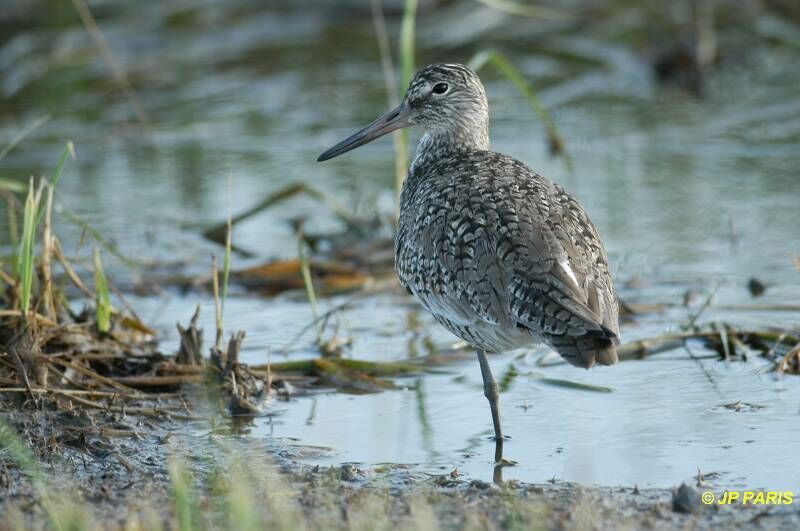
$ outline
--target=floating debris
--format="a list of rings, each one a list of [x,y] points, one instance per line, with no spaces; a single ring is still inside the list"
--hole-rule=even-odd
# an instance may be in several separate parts
[[[780,373],[791,374],[796,375],[800,375],[800,344],[799,344],[786,354],[779,362],[776,369]]]
[[[762,404],[756,404],[738,401],[721,405],[723,408],[737,412],[751,412],[756,411],[767,408],[767,406]]]
[[[762,295],[766,292],[767,285],[762,282],[758,279],[753,277],[748,280],[747,287],[752,297],[758,297]]]
[[[245,287],[249,290],[267,295],[272,295],[291,290],[299,290],[305,288],[300,259],[287,260],[270,262],[262,265],[232,272],[232,279]],[[347,263],[341,262],[318,260],[309,260],[309,268],[314,284],[320,294],[325,295],[330,295],[352,291],[362,288],[371,280],[370,275]]]

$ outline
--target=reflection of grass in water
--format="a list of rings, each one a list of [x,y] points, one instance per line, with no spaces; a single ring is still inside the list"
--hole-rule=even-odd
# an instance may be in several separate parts
[[[432,437],[433,433],[429,419],[425,399],[426,397],[422,378],[418,379],[414,388],[414,392],[417,405],[417,414],[420,425],[423,444],[426,450],[430,454],[434,454]]]
[[[322,342],[322,337],[324,324],[319,318],[319,314],[316,294],[310,269],[310,265],[306,249],[307,242],[304,237],[301,228],[298,232],[298,259],[306,293],[311,309],[312,319],[315,324],[316,333],[315,344],[319,346]]]
[[[510,363],[507,368],[505,372],[501,376],[500,380],[498,383],[500,392],[503,393],[507,392],[510,388],[513,382],[519,374],[514,364]]]
[[[415,62],[415,28],[417,5],[417,0],[405,0],[404,7],[404,12],[401,24],[400,39],[400,64],[401,72],[399,92],[402,97],[414,74]],[[405,170],[408,160],[408,131],[404,129],[399,132],[401,150],[396,154],[402,157],[402,166]],[[396,191],[398,199],[405,175],[396,175]],[[396,163],[399,167],[400,162]]]

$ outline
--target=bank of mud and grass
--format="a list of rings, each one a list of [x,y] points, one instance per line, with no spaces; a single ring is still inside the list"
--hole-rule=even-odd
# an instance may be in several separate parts
[[[457,469],[437,475],[425,474],[397,466],[362,469],[350,464],[328,467],[313,467],[299,463],[278,446],[268,447],[264,442],[229,438],[206,422],[194,426],[207,434],[190,440],[181,436],[187,422],[104,412],[91,419],[83,412],[38,411],[6,413],[4,432],[4,464],[0,479],[3,491],[1,528],[113,529],[513,529],[797,529],[800,513],[791,505],[703,505],[699,493],[713,489],[706,479],[698,476],[696,485],[684,485],[676,489],[640,489],[636,486],[594,487],[556,481],[541,486],[510,481],[497,484],[459,475]],[[85,434],[70,442],[62,438],[65,433],[79,431]],[[18,465],[8,461],[9,453],[17,453]],[[86,429],[95,425],[105,425],[107,431]]]

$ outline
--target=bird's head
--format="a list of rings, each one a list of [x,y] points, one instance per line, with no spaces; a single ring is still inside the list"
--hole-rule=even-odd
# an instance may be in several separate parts
[[[459,64],[432,64],[417,72],[411,81],[401,104],[378,118],[367,126],[321,154],[317,160],[324,161],[335,157],[372,141],[393,131],[418,124],[431,134],[454,134],[461,130],[477,129],[484,128],[488,120],[488,106],[483,86],[477,75],[467,67]]]

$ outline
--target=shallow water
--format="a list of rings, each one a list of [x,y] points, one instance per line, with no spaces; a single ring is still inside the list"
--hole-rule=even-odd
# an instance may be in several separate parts
[[[613,367],[581,371],[565,365],[541,367],[536,364],[545,351],[533,349],[493,357],[491,361],[499,380],[513,365],[519,374],[501,396],[503,422],[508,436],[504,457],[518,463],[503,470],[504,478],[540,482],[554,478],[591,484],[667,487],[697,475],[698,468],[714,486],[796,489],[796,469],[784,462],[800,441],[800,390],[795,377],[765,373],[762,361],[726,364],[712,359],[693,360],[682,348],[642,361],[628,361]],[[305,462],[325,464],[352,462],[366,465],[403,464],[428,473],[459,472],[487,481],[492,477],[494,448],[490,417],[477,364],[471,359],[444,368],[448,373],[396,380],[402,390],[360,396],[333,392],[272,403],[273,417],[255,420],[247,436],[269,438]],[[350,355],[358,359],[390,360],[403,359],[414,353],[409,347],[425,348],[406,328],[409,310],[405,300],[382,295],[343,313],[354,342]],[[244,360],[255,363],[281,360],[280,347],[291,341],[310,316],[306,303],[232,298],[225,309],[228,323],[249,323]],[[187,315],[206,298],[197,296],[160,303],[152,299],[134,300],[144,319],[163,324],[166,350],[178,348],[171,330],[175,315]],[[687,320],[675,313],[634,326],[623,326],[624,339],[633,340],[675,330],[674,322]],[[799,326],[798,317],[779,312],[737,313],[736,321],[746,327],[778,322],[788,326]],[[612,389],[611,394],[550,386],[536,379],[535,373]],[[421,313],[421,334],[446,347],[454,338]],[[207,331],[213,329],[213,307],[204,301],[201,324]],[[709,321],[733,319],[723,310],[708,310]],[[298,349],[289,358],[300,359],[315,356],[313,349]],[[709,351],[690,343],[691,354],[700,358]],[[673,288],[659,289],[665,297]],[[305,446],[324,447],[309,452]]]
[[[227,208],[226,177],[232,175],[235,211],[289,183],[301,180],[336,195],[356,210],[392,209],[392,143],[382,141],[324,165],[314,163],[317,154],[382,111],[386,101],[369,12],[356,8],[344,15],[325,7],[209,1],[200,9],[188,2],[167,2],[145,9],[97,10],[100,24],[150,118],[149,125],[137,124],[125,96],[113,84],[84,31],[65,13],[63,22],[46,25],[34,20],[0,39],[0,138],[9,139],[46,112],[52,117],[0,162],[3,177],[19,180],[51,170],[66,138],[75,141],[79,159],[69,164],[59,187],[59,201],[96,226],[127,255],[141,262],[177,262],[194,271],[206,270],[210,253],[221,249],[201,239],[198,226],[225,218]],[[539,89],[576,163],[574,174],[544,152],[544,133],[516,91],[492,72],[484,74],[491,106],[493,148],[517,157],[572,191],[584,204],[605,238],[624,299],[679,304],[689,289],[701,300],[716,288],[715,306],[703,314],[701,323],[722,320],[742,326],[800,326],[797,313],[724,309],[741,304],[797,303],[800,298],[800,273],[793,266],[791,253],[800,254],[796,215],[800,184],[800,106],[795,91],[800,81],[800,54],[788,46],[758,47],[710,79],[706,100],[653,83],[643,54],[634,54],[599,30],[537,39],[535,22],[499,24],[490,16],[469,40],[457,19],[443,24],[447,11],[435,11],[420,20],[419,61],[465,61],[480,47],[504,48]],[[519,463],[503,470],[506,479],[541,481],[554,478],[606,485],[670,486],[696,474],[718,472],[717,485],[797,489],[797,468],[786,464],[800,449],[800,379],[759,373],[759,364],[694,361],[681,349],[649,360],[589,371],[535,365],[542,352],[505,354],[492,359],[496,375],[505,374],[512,363],[521,374],[501,397],[507,457]],[[456,468],[481,480],[492,477],[491,421],[473,360],[447,368],[452,373],[398,381],[408,389],[371,395],[323,394],[274,404],[280,414],[256,421],[248,435],[331,449],[308,462],[402,463],[435,473]],[[422,332],[408,332],[409,313],[419,311],[405,298],[382,296],[360,302],[342,314],[344,334],[353,336],[353,358],[393,361],[423,350],[424,336],[445,347],[454,339],[421,313]],[[227,327],[247,330],[245,361],[265,362],[268,351],[278,352],[311,318],[304,299],[263,299],[241,294],[227,301]],[[235,227],[234,242],[256,254],[251,260],[235,257],[236,267],[297,253],[290,218],[308,216],[308,230],[336,227],[335,217],[310,200],[296,199]],[[202,302],[205,329],[213,329],[208,295],[167,293],[161,297],[131,298],[142,318],[162,331],[165,351],[175,347],[174,322],[187,320],[196,304]],[[622,326],[625,341],[676,330],[691,312],[677,308]],[[547,386],[524,373],[531,372],[613,388],[610,394]],[[770,285],[765,296],[753,301],[744,284],[753,275]],[[71,251],[80,239],[81,230],[62,221],[58,231]],[[314,355],[306,336],[291,355],[297,359]],[[132,274],[109,258],[111,269],[124,278]],[[757,406],[736,411],[723,406],[739,401]]]

